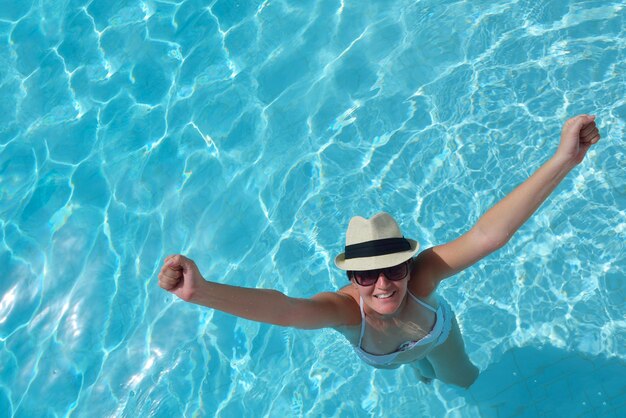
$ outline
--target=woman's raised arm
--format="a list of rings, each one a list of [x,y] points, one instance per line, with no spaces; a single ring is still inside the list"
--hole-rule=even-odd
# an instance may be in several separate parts
[[[422,294],[432,292],[440,280],[450,276],[468,267],[487,255],[505,245],[522,224],[533,214],[571,170],[582,161],[589,148],[599,140],[600,136],[595,123],[595,116],[580,115],[568,120],[563,127],[559,146],[553,157],[545,163],[529,178],[484,214],[472,229],[457,239],[449,243],[431,248],[419,254],[415,261],[412,284],[416,293]]]
[[[159,286],[186,301],[222,311],[243,318],[276,325],[307,329],[314,329],[347,325],[361,319],[357,306],[355,311],[354,303],[349,296],[339,293],[327,292],[318,294],[309,299],[291,298],[276,290],[238,287],[207,281],[202,277],[194,261],[181,255],[168,256],[159,274]]]

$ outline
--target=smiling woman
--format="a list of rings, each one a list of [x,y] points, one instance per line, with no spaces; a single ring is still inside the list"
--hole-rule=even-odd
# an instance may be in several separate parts
[[[336,257],[335,264],[342,269],[348,269],[348,275],[354,284],[338,291],[359,302],[360,326],[336,327],[351,343],[357,355],[366,363],[374,367],[387,369],[396,368],[403,364],[411,364],[418,378],[425,382],[435,378],[467,388],[478,376],[478,369],[469,360],[454,316],[447,302],[436,295],[428,295],[422,301],[409,290],[416,281],[411,279],[411,273],[418,267],[412,258],[419,250],[419,244],[414,240],[404,238],[395,220],[386,213],[380,213],[368,220],[361,217],[354,217],[350,222],[346,236],[345,252]],[[445,344],[452,330],[453,336],[447,350],[451,352],[441,361],[434,357],[428,358],[436,348]]]
[[[336,292],[324,292],[307,299],[290,298],[275,290],[242,288],[205,281],[193,261],[181,255],[167,256],[159,276],[159,286],[185,300],[256,321],[305,329],[333,328],[342,333],[353,346],[358,356],[369,365],[381,368],[396,368],[403,364],[411,364],[422,381],[435,378],[456,386],[469,387],[478,377],[478,369],[467,356],[458,324],[448,304],[434,292],[441,281],[472,265],[484,257],[502,247],[519,228],[537,209],[567,174],[582,161],[589,148],[600,139],[594,116],[581,115],[567,121],[563,127],[560,144],[555,154],[527,180],[483,215],[473,228],[453,241],[430,248],[420,253],[417,241],[405,238],[395,220],[388,213],[380,213],[368,219],[357,216],[351,219],[346,235],[345,251],[335,258],[337,268],[346,270],[352,283]]]

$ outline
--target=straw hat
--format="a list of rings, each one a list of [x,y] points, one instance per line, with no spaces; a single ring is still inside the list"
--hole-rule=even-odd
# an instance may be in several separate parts
[[[419,244],[414,240],[404,238],[396,222],[388,213],[380,212],[368,220],[357,215],[350,220],[346,236],[345,251],[335,258],[335,263],[338,268],[344,270],[370,270],[389,267],[400,264],[415,255],[419,249]]]

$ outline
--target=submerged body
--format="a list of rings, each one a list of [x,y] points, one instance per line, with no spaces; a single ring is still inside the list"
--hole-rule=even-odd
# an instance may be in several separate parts
[[[437,347],[444,343],[449,335],[452,324],[452,313],[448,303],[437,297],[438,307],[434,307],[416,297],[409,292],[406,304],[409,311],[408,305],[413,305],[412,310],[416,310],[423,306],[425,311],[413,314],[414,319],[407,318],[401,322],[396,322],[397,328],[407,334],[410,339],[403,342],[396,348],[389,352],[384,347],[393,344],[394,339],[389,337],[385,330],[381,331],[373,327],[366,317],[364,311],[362,298],[360,299],[361,317],[361,324],[358,342],[354,344],[355,351],[363,361],[374,367],[399,365],[423,359]],[[429,312],[434,315],[432,326],[422,327],[419,323],[421,318],[426,318]]]
[[[422,298],[417,297],[408,290],[402,292],[402,285],[389,292],[394,284],[382,275],[375,284],[374,294],[391,295],[383,299],[374,298],[373,302],[382,310],[388,305],[398,305],[392,315],[380,315],[365,303],[357,288],[353,286],[347,286],[337,292],[347,296],[358,305],[360,313],[360,323],[334,328],[350,342],[359,358],[372,367],[386,369],[395,369],[407,363],[414,368],[417,376],[424,381],[437,378],[447,383],[468,388],[478,376],[479,370],[470,360],[466,353],[460,330],[456,318],[447,301],[435,293]]]

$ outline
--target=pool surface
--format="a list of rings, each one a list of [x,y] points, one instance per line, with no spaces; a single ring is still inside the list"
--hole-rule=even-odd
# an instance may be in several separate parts
[[[332,0],[274,1],[124,0],[0,1],[0,259],[5,273],[0,281],[0,417],[298,417],[626,417],[626,4],[622,1],[362,1]],[[392,213],[407,236],[416,239],[426,248],[455,239],[555,152],[564,120],[579,113],[596,113],[602,139],[504,248],[442,284],[439,289],[457,314],[469,355],[483,372],[470,390],[418,382],[409,369],[377,370],[362,363],[340,335],[331,330],[303,331],[260,324],[183,302],[158,287],[156,277],[165,256],[181,252],[195,259],[206,278],[231,285],[272,288],[298,298],[340,288],[348,282],[331,260],[342,250],[345,230],[352,215],[370,216],[382,210]]]

